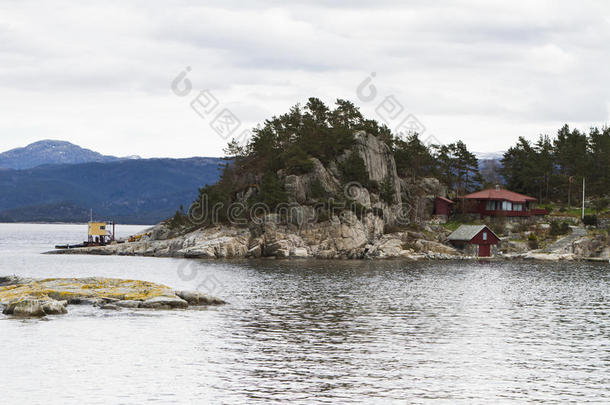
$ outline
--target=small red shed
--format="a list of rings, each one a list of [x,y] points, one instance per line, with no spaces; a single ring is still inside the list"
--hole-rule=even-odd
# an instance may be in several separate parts
[[[447,217],[451,214],[452,204],[454,204],[454,202],[453,201],[441,196],[437,196],[435,199],[435,215],[440,215],[447,216]]]
[[[480,257],[487,257],[491,256],[492,245],[494,248],[500,241],[499,237],[485,225],[462,225],[448,236],[448,240],[455,246],[460,249],[467,251],[469,254]]]

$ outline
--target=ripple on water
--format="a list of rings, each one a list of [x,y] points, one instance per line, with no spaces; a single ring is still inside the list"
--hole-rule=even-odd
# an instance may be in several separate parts
[[[106,311],[84,306],[71,306],[66,317],[48,317],[47,321],[0,319],[1,356],[0,379],[11,383],[3,392],[4,403],[45,403],[50,400],[65,403],[140,403],[152,401],[163,403],[240,403],[288,401],[295,403],[425,402],[435,400],[469,403],[504,402],[609,402],[610,368],[610,267],[606,264],[572,263],[455,263],[280,261],[195,262],[198,277],[189,281],[178,277],[179,260],[123,257],[42,256],[37,253],[63,231],[67,241],[75,229],[46,225],[33,247],[22,240],[11,245],[11,238],[27,239],[27,232],[12,227],[8,233],[0,224],[0,264],[2,271],[25,276],[101,276],[143,279],[185,289],[195,289],[212,273],[223,288],[214,292],[231,303],[227,306],[185,311]]]

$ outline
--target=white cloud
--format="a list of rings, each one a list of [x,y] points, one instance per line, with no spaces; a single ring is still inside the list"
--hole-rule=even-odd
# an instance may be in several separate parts
[[[189,2],[133,1],[80,2],[26,0],[0,3],[0,151],[43,138],[65,139],[109,154],[159,156],[220,155],[224,142],[189,107],[190,97],[180,98],[170,93],[170,82],[186,66],[193,67],[189,77],[196,89],[210,89],[220,101],[238,115],[244,126],[251,126],[315,95],[331,103],[336,97],[352,99],[373,117],[376,104],[358,101],[355,87],[372,72],[378,73],[374,82],[381,98],[393,94],[411,112],[423,120],[429,132],[446,142],[463,139],[475,150],[494,151],[507,148],[520,134],[533,139],[541,132],[552,133],[565,122],[584,128],[608,122],[609,76],[610,4],[605,2],[531,1],[511,2],[468,1],[414,2],[318,1],[289,5],[282,1],[265,1],[246,6],[236,1]]]

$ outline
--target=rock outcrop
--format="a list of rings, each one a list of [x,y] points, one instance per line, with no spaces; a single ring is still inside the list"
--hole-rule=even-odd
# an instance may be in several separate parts
[[[220,305],[226,303],[223,300],[193,291],[175,291],[166,286],[143,281],[106,278],[62,278],[37,280],[31,279],[23,279],[13,276],[9,277],[0,277],[0,305],[4,307],[3,314],[18,317],[42,317],[48,315],[59,315],[67,313],[67,306],[87,304],[108,310],[118,310],[122,308],[165,309],[182,309],[197,305]]]

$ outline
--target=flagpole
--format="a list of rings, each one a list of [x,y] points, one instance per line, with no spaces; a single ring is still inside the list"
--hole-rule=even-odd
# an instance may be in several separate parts
[[[584,221],[585,211],[585,177],[583,177],[583,181],[582,198],[582,218]]]

